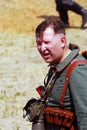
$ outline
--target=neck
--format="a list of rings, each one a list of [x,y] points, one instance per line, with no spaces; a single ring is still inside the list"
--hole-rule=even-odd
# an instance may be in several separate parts
[[[67,48],[65,48],[64,52],[63,57],[60,62],[61,62],[70,54],[71,50]]]

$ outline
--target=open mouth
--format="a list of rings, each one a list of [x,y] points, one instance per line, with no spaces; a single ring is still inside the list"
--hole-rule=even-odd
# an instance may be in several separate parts
[[[42,54],[42,57],[45,59],[49,59],[50,58],[50,54]]]

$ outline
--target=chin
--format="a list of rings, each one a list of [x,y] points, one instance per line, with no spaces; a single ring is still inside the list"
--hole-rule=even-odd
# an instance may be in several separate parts
[[[45,60],[45,62],[50,64],[54,64],[55,63],[49,60]]]
[[[46,63],[51,63],[51,61],[45,60]]]

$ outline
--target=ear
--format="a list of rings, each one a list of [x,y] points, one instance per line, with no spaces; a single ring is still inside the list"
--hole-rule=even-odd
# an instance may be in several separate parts
[[[66,37],[62,37],[61,40],[61,42],[66,42]]]
[[[61,40],[62,44],[61,42],[61,47],[63,47],[64,48],[66,44],[66,37],[62,37]]]

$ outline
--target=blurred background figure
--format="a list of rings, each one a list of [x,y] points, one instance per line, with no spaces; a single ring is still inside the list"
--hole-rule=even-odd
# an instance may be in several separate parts
[[[70,27],[69,22],[68,11],[70,10],[82,16],[82,21],[81,28],[83,29],[87,21],[87,9],[83,9],[85,8],[83,7],[77,3],[71,0],[55,0],[56,6],[56,11],[58,11],[60,16],[60,19],[65,23],[65,27],[67,28]]]

